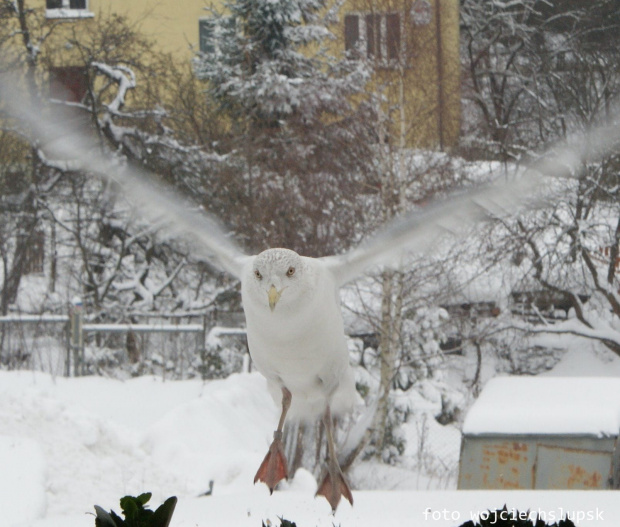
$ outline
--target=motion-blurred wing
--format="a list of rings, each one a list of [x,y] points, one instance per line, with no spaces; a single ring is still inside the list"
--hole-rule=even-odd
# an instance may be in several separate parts
[[[396,219],[357,247],[342,255],[326,257],[322,259],[335,276],[337,283],[341,285],[356,278],[370,267],[377,265],[396,265],[404,252],[424,253],[430,251],[437,238],[446,232],[461,233],[475,222],[494,217],[503,216],[514,213],[525,205],[532,207],[540,207],[547,192],[545,187],[549,182],[549,177],[573,177],[582,164],[598,159],[618,148],[620,140],[620,127],[607,125],[591,130],[581,138],[553,148],[554,155],[546,155],[522,174],[509,177],[502,176],[492,183],[447,198]]]
[[[0,94],[4,109],[11,115],[26,125],[30,136],[44,146],[43,154],[53,160],[61,160],[72,168],[95,173],[119,185],[129,202],[137,207],[141,215],[150,221],[162,224],[168,234],[179,235],[195,244],[198,254],[240,279],[243,266],[248,257],[225,235],[218,222],[206,215],[193,210],[188,202],[172,191],[156,183],[157,178],[152,174],[104,155],[91,136],[83,129],[73,129],[60,121],[46,118],[47,113],[39,101],[29,102],[21,95],[12,78],[0,75]]]

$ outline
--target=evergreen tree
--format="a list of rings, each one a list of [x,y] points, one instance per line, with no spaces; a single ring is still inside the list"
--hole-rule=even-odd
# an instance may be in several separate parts
[[[230,213],[230,200],[235,202],[234,215],[228,214],[233,227],[259,250],[268,245],[282,245],[312,256],[336,250],[353,236],[353,227],[359,220],[361,180],[372,165],[373,120],[369,105],[351,102],[364,88],[370,74],[362,62],[334,57],[334,37],[325,24],[335,15],[328,11],[324,0],[235,0],[225,5],[227,15],[216,13],[209,19],[202,21],[202,53],[196,58],[195,67],[197,74],[208,81],[209,93],[218,104],[221,116],[230,124],[229,140],[219,146],[221,154],[227,154],[227,177],[216,178],[214,197],[208,206],[218,214]],[[326,47],[332,42],[331,54]]]

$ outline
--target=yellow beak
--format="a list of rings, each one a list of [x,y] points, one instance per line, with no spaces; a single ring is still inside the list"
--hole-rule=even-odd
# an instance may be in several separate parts
[[[282,291],[278,291],[274,285],[271,285],[271,286],[268,292],[269,306],[272,312],[275,308],[275,307],[281,296]]]

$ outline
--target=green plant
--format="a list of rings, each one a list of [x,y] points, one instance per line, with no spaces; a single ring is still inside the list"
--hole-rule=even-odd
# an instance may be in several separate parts
[[[281,524],[280,527],[297,527],[295,523],[280,517]],[[268,524],[262,523],[262,527],[266,527],[271,526],[271,524],[268,520]],[[274,526],[272,527],[277,527],[275,526]]]
[[[95,523],[95,527],[168,527],[177,502],[177,497],[169,497],[163,504],[154,511],[144,507],[151,497],[152,493],[144,493],[136,497],[128,496],[121,498],[120,504],[124,518],[124,520],[113,511],[108,512],[99,506],[95,505],[96,516]]]

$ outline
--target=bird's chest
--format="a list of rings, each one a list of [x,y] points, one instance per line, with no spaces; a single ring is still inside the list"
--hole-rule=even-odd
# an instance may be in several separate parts
[[[344,332],[340,310],[317,308],[292,313],[287,311],[268,313],[264,316],[246,313],[246,318],[250,353],[258,369],[267,377],[285,377],[289,375],[316,375],[340,362],[344,343]]]

